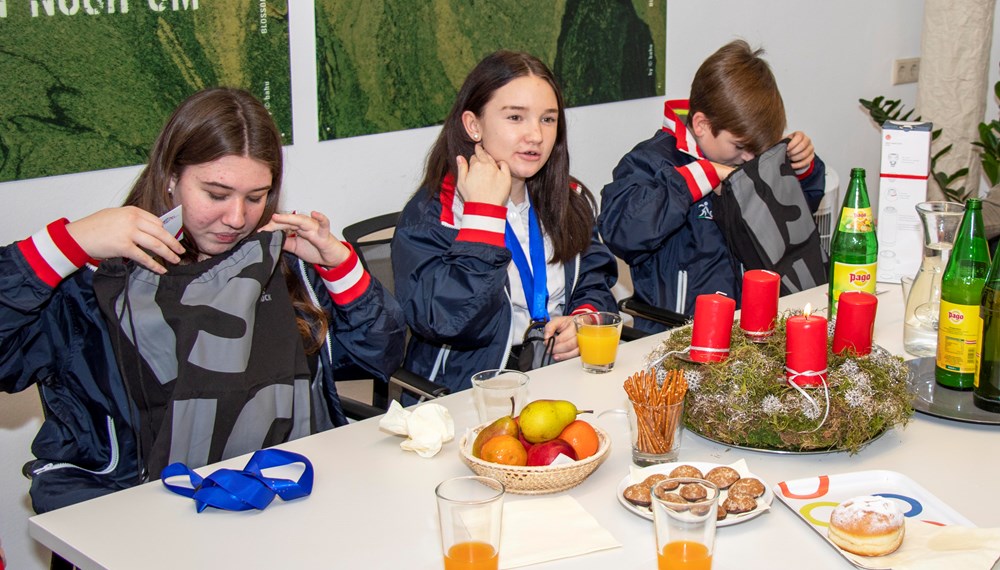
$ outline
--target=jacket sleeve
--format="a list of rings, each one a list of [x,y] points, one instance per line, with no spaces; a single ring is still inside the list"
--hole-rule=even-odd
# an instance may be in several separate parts
[[[810,166],[802,172],[797,172],[796,176],[800,182],[804,194],[811,213],[815,213],[824,196],[826,184],[825,175],[825,164],[817,154]],[[833,207],[835,208],[839,207],[839,203]]]
[[[503,244],[503,230],[506,219],[506,207],[465,202],[461,229],[454,229],[441,224],[438,218],[438,204],[428,198],[424,190],[417,193],[403,211],[393,239],[391,253],[396,294],[402,306],[407,322],[415,335],[429,342],[465,348],[486,347],[497,335],[498,327],[510,327],[499,318],[504,303],[509,303],[505,290],[510,252]]]
[[[59,365],[55,360],[45,327],[43,313],[60,282],[83,266],[90,259],[65,229],[67,219],[54,222],[25,240],[0,248],[0,390],[11,392],[23,390],[39,379],[55,374]]]
[[[613,181],[603,188],[601,195],[601,212],[598,223],[601,234],[610,251],[630,265],[640,264],[657,251],[684,223],[692,205],[705,197],[720,181],[711,163],[705,159],[693,160],[680,165],[674,137],[661,131],[650,139],[638,145],[622,159],[613,172]]]
[[[359,367],[385,381],[402,363],[405,340],[405,323],[399,304],[384,288],[380,282],[370,276],[364,269],[352,248],[350,257],[340,265],[331,269],[314,266],[315,273],[310,275],[321,305],[331,318],[332,355],[335,377],[338,370],[350,370]]]
[[[588,248],[581,254],[578,270],[579,274],[570,299],[571,306],[567,308],[567,313],[572,314],[591,311],[602,311],[617,312],[616,304],[611,288],[617,280],[618,274],[617,261],[606,246],[602,243],[595,228],[594,235]]]

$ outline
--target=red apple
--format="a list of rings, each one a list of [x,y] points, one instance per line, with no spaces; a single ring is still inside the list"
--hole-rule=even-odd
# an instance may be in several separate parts
[[[528,451],[527,466],[541,466],[550,465],[556,458],[560,454],[565,455],[576,461],[576,454],[573,448],[565,441],[558,439],[554,439],[546,442],[535,444]]]

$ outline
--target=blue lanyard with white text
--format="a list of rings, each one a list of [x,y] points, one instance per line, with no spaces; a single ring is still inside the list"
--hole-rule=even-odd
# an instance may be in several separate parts
[[[528,213],[529,219],[529,252],[531,256],[531,267],[528,262],[520,243],[509,222],[506,223],[505,234],[505,244],[512,254],[512,260],[517,268],[528,305],[530,316],[533,321],[549,321],[547,306],[548,297],[546,267],[544,244],[539,224],[533,209],[529,203]]]

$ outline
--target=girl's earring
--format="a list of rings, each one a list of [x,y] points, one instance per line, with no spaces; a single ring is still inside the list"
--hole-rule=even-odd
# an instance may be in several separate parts
[[[478,133],[474,133],[472,136],[473,139],[477,141],[479,140],[479,135]]]
[[[173,187],[168,187],[167,191],[168,193],[168,194],[172,195],[173,191]]]

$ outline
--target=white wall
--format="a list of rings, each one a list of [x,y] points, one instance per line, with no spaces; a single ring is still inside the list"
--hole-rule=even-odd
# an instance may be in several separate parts
[[[845,176],[851,167],[860,166],[868,169],[870,189],[874,189],[878,164],[878,132],[856,101],[882,94],[914,103],[916,85],[890,87],[891,59],[919,55],[922,0],[842,1],[800,0],[668,0],[667,97],[684,98],[691,78],[703,58],[735,36],[765,47],[785,99],[791,129],[807,131],[825,161]],[[318,143],[317,135],[312,1],[291,1],[294,143],[286,149],[286,207],[323,210],[338,228],[360,219],[401,208],[420,178],[422,162],[438,130],[431,128]],[[0,184],[0,203],[4,204],[0,244],[23,238],[57,216],[75,218],[119,202],[138,171],[136,167]],[[612,167],[635,143],[650,136],[661,122],[662,99],[649,99],[575,109],[568,113],[573,172],[596,192],[609,181]],[[34,393],[0,397],[0,447],[0,534],[13,568],[43,568],[40,551],[27,536],[27,482],[18,474],[41,418]],[[990,61],[998,62],[997,41]]]

